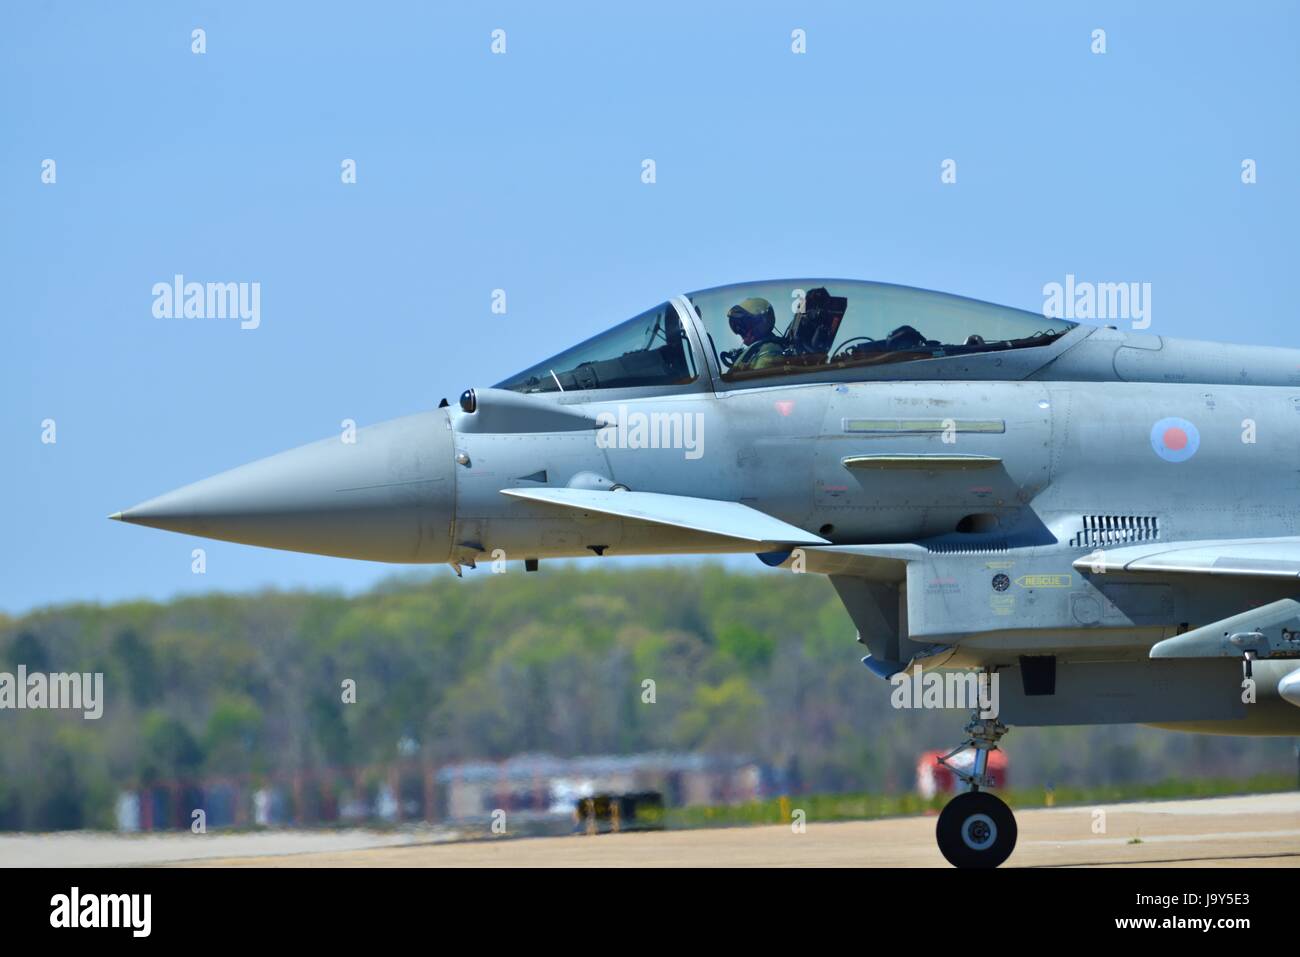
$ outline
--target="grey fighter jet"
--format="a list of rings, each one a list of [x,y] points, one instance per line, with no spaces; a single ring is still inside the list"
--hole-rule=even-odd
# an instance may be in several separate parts
[[[584,556],[751,553],[773,568],[828,575],[856,627],[869,670],[894,684],[933,675],[999,683],[996,712],[977,706],[950,763],[967,790],[948,803],[937,821],[939,848],[957,866],[997,866],[1014,848],[1017,827],[1008,806],[988,792],[987,756],[1010,726],[1143,723],[1174,730],[1247,735],[1300,735],[1300,350],[1201,343],[1091,326],[946,294],[871,282],[805,279],[741,284],[677,296],[489,388],[468,389],[455,404],[361,429],[352,443],[330,438],[225,472],[112,515],[122,521],[246,544],[386,562],[451,564],[458,573],[482,561]]]

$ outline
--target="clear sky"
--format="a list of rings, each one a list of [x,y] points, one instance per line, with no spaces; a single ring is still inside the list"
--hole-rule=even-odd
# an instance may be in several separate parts
[[[337,432],[345,417],[364,425],[433,406],[472,385],[488,385],[678,291],[749,279],[818,274],[920,285],[1039,311],[1045,284],[1072,274],[1089,281],[1152,283],[1151,333],[1300,346],[1295,310],[1300,15],[1293,3],[533,3],[24,2],[0,7],[0,275],[8,304],[0,360],[1,610],[16,612],[50,603],[279,586],[363,588],[393,567],[214,543],[106,521],[107,514],[223,469]],[[154,318],[152,286],[179,273],[194,281],[261,283],[260,326]],[[191,574],[190,548],[208,548],[207,575]],[[1242,184],[1241,162],[1256,160],[1258,183]],[[507,291],[507,314],[490,312],[495,288]],[[956,184],[939,181],[943,160],[956,160]],[[806,30],[806,54],[792,53],[792,30]],[[356,160],[357,183],[341,182],[343,160]],[[192,53],[193,29],[206,30],[206,53]],[[492,53],[492,30],[505,30],[506,54]],[[642,160],[656,161],[656,183],[642,183]],[[1091,53],[1096,28],[1106,30],[1106,53]],[[45,419],[54,419],[56,443],[41,442]],[[44,160],[54,159],[55,183],[42,183]]]

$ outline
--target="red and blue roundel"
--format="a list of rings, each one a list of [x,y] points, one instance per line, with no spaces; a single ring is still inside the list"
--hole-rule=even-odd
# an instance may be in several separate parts
[[[1198,429],[1190,422],[1182,418],[1171,417],[1160,420],[1153,425],[1150,434],[1150,441],[1155,453],[1165,460],[1176,463],[1183,462],[1191,458],[1197,451],[1200,439]]]

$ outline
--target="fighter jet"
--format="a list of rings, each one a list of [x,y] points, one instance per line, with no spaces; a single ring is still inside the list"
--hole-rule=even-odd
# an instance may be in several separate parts
[[[868,653],[862,661],[893,686],[929,675],[976,677],[982,690],[997,682],[997,710],[975,707],[951,766],[965,786],[937,818],[939,850],[956,866],[997,867],[1014,849],[1017,825],[1007,805],[989,792],[988,755],[1011,726],[1141,723],[1174,730],[1242,735],[1300,735],[1300,350],[1197,342],[1086,324],[942,293],[858,280],[785,280],[730,285],[677,296],[488,388],[467,388],[456,403],[295,449],[216,475],[111,516],[122,521],[251,545],[386,562],[451,564],[458,574],[482,561],[522,560],[530,572],[545,558],[588,556],[752,553],[772,569],[828,576]]]

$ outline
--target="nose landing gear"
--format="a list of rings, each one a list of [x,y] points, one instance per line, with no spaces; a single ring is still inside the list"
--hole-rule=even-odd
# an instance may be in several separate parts
[[[967,740],[939,760],[967,786],[968,791],[953,798],[941,811],[936,828],[936,836],[940,851],[949,862],[958,868],[993,868],[1003,863],[1013,851],[1017,840],[1017,826],[1010,808],[997,797],[980,789],[991,784],[987,775],[988,753],[997,748],[997,742],[1008,728],[996,719],[980,718],[977,711],[966,727]],[[968,748],[975,748],[973,767],[969,771],[949,763],[949,758]]]

